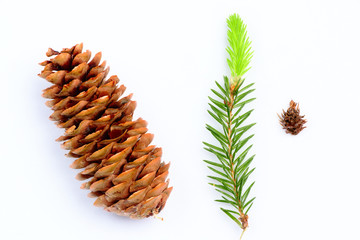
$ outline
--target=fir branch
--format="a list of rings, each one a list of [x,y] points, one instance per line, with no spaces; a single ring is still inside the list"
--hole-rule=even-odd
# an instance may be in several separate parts
[[[204,149],[215,155],[219,161],[207,160],[203,160],[208,164],[208,168],[215,174],[212,176],[208,176],[211,180],[210,184],[221,194],[221,199],[215,200],[228,205],[228,208],[221,208],[221,210],[233,220],[245,231],[248,226],[248,212],[254,202],[255,196],[248,200],[251,190],[255,182],[248,183],[248,178],[255,169],[250,167],[255,155],[246,157],[252,146],[245,147],[254,135],[247,135],[248,132],[256,123],[244,124],[253,110],[243,112],[243,107],[255,99],[247,97],[255,90],[252,89],[253,83],[243,86],[244,82],[243,75],[248,71],[253,52],[251,50],[250,42],[247,36],[246,26],[236,13],[230,16],[227,21],[229,29],[228,33],[229,47],[227,48],[230,58],[227,60],[232,73],[231,81],[225,75],[223,85],[215,81],[217,89],[211,89],[214,96],[209,97],[210,103],[208,112],[212,118],[214,118],[218,124],[215,126],[206,125],[207,129],[217,141],[217,145],[204,142]]]

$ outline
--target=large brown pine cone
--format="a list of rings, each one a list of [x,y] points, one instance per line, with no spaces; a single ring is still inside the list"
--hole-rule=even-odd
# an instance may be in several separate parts
[[[162,149],[150,144],[153,138],[153,134],[147,133],[147,122],[140,118],[133,122],[133,113],[136,107],[136,102],[131,100],[132,93],[125,97],[120,98],[126,89],[124,85],[117,86],[119,80],[116,74],[106,79],[109,70],[104,60],[100,65],[101,53],[97,53],[90,62],[91,51],[82,52],[83,45],[79,44],[71,48],[63,49],[60,53],[50,48],[46,54],[49,57],[55,55],[52,59],[39,63],[45,69],[38,75],[54,85],[43,91],[43,97],[53,99],[45,103],[55,111],[49,118],[56,121],[57,126],[65,129],[65,134],[56,140],[63,141],[62,147],[69,150],[68,156],[76,158],[70,167],[83,170],[76,176],[80,180],[88,180],[82,184],[82,188],[90,189],[89,197],[97,197],[94,205],[103,207],[108,211],[133,218],[144,218],[159,213],[163,208],[172,190],[167,179],[169,164],[161,162]]]

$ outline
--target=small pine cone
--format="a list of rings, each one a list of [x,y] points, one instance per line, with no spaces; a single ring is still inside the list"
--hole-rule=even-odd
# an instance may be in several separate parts
[[[289,133],[293,135],[296,135],[300,132],[305,128],[307,128],[303,125],[307,122],[304,118],[304,114],[302,117],[300,114],[299,104],[297,104],[292,100],[291,99],[290,106],[285,113],[284,109],[283,112],[280,117],[280,115],[278,115],[280,119],[280,123],[282,126],[286,131],[286,133]]]
[[[53,58],[39,64],[45,67],[39,76],[54,84],[43,91],[43,98],[52,99],[45,103],[55,111],[50,117],[61,128],[65,128],[65,134],[56,140],[63,141],[62,148],[69,150],[68,156],[77,159],[70,165],[73,169],[83,169],[76,177],[80,180],[88,180],[82,184],[82,188],[90,190],[89,196],[97,198],[94,205],[104,207],[107,211],[133,218],[143,218],[158,214],[163,208],[172,190],[167,180],[169,165],[161,161],[162,149],[150,144],[153,138],[153,134],[147,133],[147,122],[140,118],[133,121],[133,113],[136,107],[136,102],[131,100],[132,94],[120,98],[126,89],[124,85],[117,86],[119,80],[116,74],[106,79],[109,70],[104,60],[100,65],[101,53],[97,53],[90,62],[91,51],[82,52],[83,44],[78,44],[71,48],[64,49],[60,52],[49,49],[46,55]]]

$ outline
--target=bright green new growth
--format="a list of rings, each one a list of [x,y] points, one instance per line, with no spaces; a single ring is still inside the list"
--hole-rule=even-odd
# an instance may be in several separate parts
[[[229,45],[226,49],[229,55],[230,59],[227,59],[227,62],[231,71],[232,79],[236,79],[240,78],[250,69],[249,65],[253,55],[253,51],[251,49],[251,40],[250,42],[247,33],[246,26],[241,19],[238,14],[232,14],[227,20],[228,30],[227,34]]]
[[[256,98],[248,98],[248,95],[254,91],[252,88],[253,83],[244,86],[244,81],[243,74],[250,68],[249,65],[252,55],[250,44],[247,36],[246,27],[236,13],[227,20],[229,29],[228,32],[229,46],[227,50],[230,56],[228,63],[232,73],[232,80],[225,76],[223,86],[216,81],[217,89],[210,89],[216,97],[209,97],[210,100],[208,113],[216,120],[217,126],[211,126],[207,124],[206,127],[213,137],[217,140],[218,144],[214,145],[204,141],[205,149],[216,156],[218,161],[205,160],[210,170],[214,172],[214,176],[208,176],[213,182],[209,183],[221,194],[221,198],[215,201],[223,203],[228,207],[220,209],[233,220],[245,231],[248,226],[248,212],[252,205],[255,197],[250,198],[249,194],[255,182],[248,184],[248,179],[250,175],[254,170],[250,165],[253,160],[255,155],[248,157],[247,155],[253,145],[247,146],[247,144],[254,135],[248,135],[247,133],[256,123],[244,124],[253,110],[243,111],[244,107]]]

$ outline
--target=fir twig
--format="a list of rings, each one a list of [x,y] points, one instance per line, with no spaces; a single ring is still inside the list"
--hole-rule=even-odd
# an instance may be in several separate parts
[[[230,80],[225,76],[223,85],[216,82],[217,89],[211,89],[215,97],[209,97],[210,103],[209,113],[219,125],[215,127],[206,124],[207,129],[218,142],[218,146],[205,142],[204,141],[205,149],[216,156],[218,162],[205,160],[209,168],[214,174],[210,179],[216,182],[209,183],[221,194],[221,198],[215,201],[227,204],[229,208],[221,208],[221,210],[240,226],[243,230],[241,237],[248,226],[248,212],[252,205],[255,198],[247,199],[255,182],[248,184],[247,181],[250,175],[255,170],[250,165],[255,156],[246,157],[252,145],[245,148],[249,140],[255,135],[245,136],[246,132],[255,125],[254,123],[245,125],[244,123],[251,114],[252,110],[243,113],[243,107],[255,98],[248,99],[247,96],[255,90],[251,88],[253,84],[244,85],[244,75],[250,68],[249,64],[253,54],[247,34],[246,26],[237,14],[233,14],[227,19],[229,47],[227,49],[230,58],[227,61],[232,75]]]

